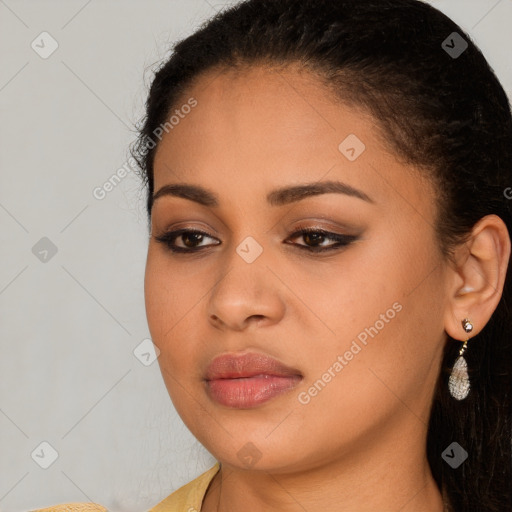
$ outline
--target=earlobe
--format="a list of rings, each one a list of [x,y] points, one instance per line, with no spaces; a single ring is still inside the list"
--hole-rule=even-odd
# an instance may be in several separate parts
[[[451,270],[452,276],[448,291],[448,305],[445,315],[445,330],[451,338],[463,341],[466,339],[464,330],[461,326],[461,321],[466,318],[471,318],[474,328],[472,332],[473,336],[477,335],[487,323],[495,310],[501,298],[510,256],[511,244],[507,227],[501,218],[495,215],[489,215],[482,218],[474,227],[468,241],[457,248],[454,258],[454,266]]]

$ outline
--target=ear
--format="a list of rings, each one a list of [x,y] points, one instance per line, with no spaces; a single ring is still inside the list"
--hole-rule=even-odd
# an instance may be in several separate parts
[[[467,317],[473,325],[472,337],[479,333],[487,323],[495,310],[501,298],[510,257],[511,245],[510,237],[506,226],[502,219],[495,215],[489,215],[482,218],[474,227],[468,241],[458,247],[454,254],[454,264],[450,271],[451,277],[447,282],[448,301],[445,316],[445,330],[450,337],[462,341],[468,338],[462,326],[462,321]]]

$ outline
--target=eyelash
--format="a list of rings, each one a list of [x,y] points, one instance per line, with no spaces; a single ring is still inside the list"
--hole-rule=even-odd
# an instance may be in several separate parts
[[[289,239],[293,239],[306,234],[319,234],[325,238],[335,241],[335,244],[325,247],[317,247],[298,244],[290,244],[312,253],[321,253],[327,251],[338,250],[347,246],[359,237],[352,235],[345,235],[329,232],[321,229],[308,227],[299,227],[295,232],[290,235]],[[186,249],[175,245],[176,238],[184,234],[199,234],[211,238],[215,238],[207,233],[199,230],[183,229],[171,231],[159,236],[155,236],[156,241],[165,245],[171,252],[185,254],[197,253],[211,247],[211,245],[197,248],[192,248]],[[215,245],[221,245],[218,243]]]

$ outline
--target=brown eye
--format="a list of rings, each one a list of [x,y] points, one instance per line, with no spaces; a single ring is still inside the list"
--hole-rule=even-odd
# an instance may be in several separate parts
[[[304,228],[298,230],[290,236],[289,240],[300,239],[301,237],[305,244],[297,243],[292,244],[303,250],[307,250],[311,252],[319,252],[340,249],[348,245],[359,237],[352,235],[345,235],[329,232],[315,228]]]
[[[179,237],[176,238],[181,238],[183,242],[186,247],[193,248],[203,240],[204,236],[202,233],[196,232],[187,232],[189,233],[184,233]]]
[[[219,245],[220,241],[209,235],[200,231],[195,230],[179,229],[181,230],[172,231],[165,233],[159,236],[155,236],[155,240],[163,244],[173,252],[191,253],[200,251],[212,246],[213,245]],[[208,239],[216,240],[217,243],[210,243],[208,244],[202,243]],[[177,242],[181,240],[181,243]]]
[[[321,243],[326,237],[324,234],[316,232],[307,232],[302,235],[302,236],[307,245],[318,246],[316,245],[321,245]]]

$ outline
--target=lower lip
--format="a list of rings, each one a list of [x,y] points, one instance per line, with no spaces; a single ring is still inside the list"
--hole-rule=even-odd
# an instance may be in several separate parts
[[[256,375],[252,377],[241,378],[219,379],[207,381],[207,386],[211,398],[220,404],[228,407],[237,408],[253,408],[289,391],[295,387],[302,378],[299,376]]]

